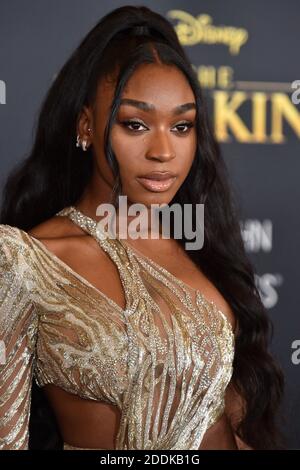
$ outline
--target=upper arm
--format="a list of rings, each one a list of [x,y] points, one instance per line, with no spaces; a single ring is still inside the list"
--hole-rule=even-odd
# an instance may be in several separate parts
[[[8,226],[0,226],[0,336],[1,346],[0,369],[0,449],[26,449],[28,445],[29,431],[28,431],[30,411],[31,391],[36,323],[36,318],[34,314],[34,306],[31,302],[26,284],[26,273],[18,269],[19,256],[22,257],[22,250],[11,234]]]

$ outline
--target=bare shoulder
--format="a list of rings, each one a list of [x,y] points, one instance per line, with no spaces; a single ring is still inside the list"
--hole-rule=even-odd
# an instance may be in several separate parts
[[[103,270],[108,265],[106,252],[99,247],[99,243],[90,234],[86,232],[77,225],[67,216],[54,216],[49,219],[35,226],[27,231],[28,235],[36,239],[41,243],[51,252],[73,270],[86,279],[92,284],[101,288],[104,286],[97,284],[101,281]]]
[[[86,251],[91,245],[90,236],[83,231],[80,227],[75,224],[66,216],[54,216],[49,219],[31,228],[27,233],[40,241],[51,251],[57,256],[63,259],[67,259],[74,250],[79,250],[82,246]]]
[[[49,219],[39,224],[28,230],[28,234],[38,239],[54,239],[77,236],[83,234],[82,230],[76,225],[66,216],[54,216]]]

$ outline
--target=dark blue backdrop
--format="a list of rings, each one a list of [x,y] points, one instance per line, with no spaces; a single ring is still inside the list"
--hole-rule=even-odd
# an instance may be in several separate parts
[[[300,190],[299,186],[300,164],[299,152],[300,122],[299,104],[293,103],[291,83],[300,78],[299,53],[300,30],[299,26],[300,4],[297,0],[262,2],[256,0],[251,2],[206,0],[198,1],[156,1],[130,2],[130,4],[145,5],[164,15],[176,27],[179,37],[198,73],[208,99],[215,130],[237,191],[243,212],[242,229],[247,249],[256,266],[258,283],[263,300],[275,325],[275,335],[272,347],[286,374],[287,386],[286,412],[288,441],[291,448],[300,448],[300,322],[299,299],[299,208]],[[0,124],[1,186],[13,165],[26,155],[32,143],[39,106],[56,73],[82,38],[99,19],[110,10],[127,3],[122,1],[76,0],[32,0],[22,1],[1,1],[0,28]]]

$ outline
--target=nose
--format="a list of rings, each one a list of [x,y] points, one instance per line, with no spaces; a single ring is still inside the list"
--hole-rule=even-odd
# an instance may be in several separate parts
[[[173,159],[176,155],[170,138],[164,131],[159,131],[154,136],[146,156],[147,159],[151,160],[168,161]]]

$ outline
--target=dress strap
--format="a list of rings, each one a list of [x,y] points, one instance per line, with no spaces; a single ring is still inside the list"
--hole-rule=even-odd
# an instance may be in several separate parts
[[[73,206],[69,206],[56,213],[57,216],[67,216],[71,219],[73,223],[79,226],[83,230],[94,238],[105,252],[109,255],[110,258],[116,266],[118,270],[124,291],[126,306],[124,313],[129,314],[135,311],[140,297],[142,293],[142,287],[135,269],[132,269],[132,263],[128,252],[125,247],[118,238],[115,239],[108,237],[99,224],[95,220],[88,216],[87,216]]]

